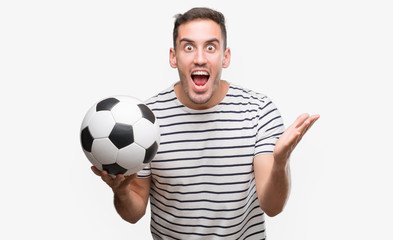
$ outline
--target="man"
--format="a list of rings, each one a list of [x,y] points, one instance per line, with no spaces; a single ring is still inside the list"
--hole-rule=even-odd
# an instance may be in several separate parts
[[[137,174],[127,177],[120,175],[113,177],[92,167],[93,172],[101,177],[113,189],[115,207],[121,217],[131,223],[135,223],[144,215],[149,198],[151,206],[151,231],[154,239],[265,239],[264,213],[273,217],[282,211],[289,195],[290,183],[289,157],[295,147],[305,133],[320,116],[301,115],[285,132],[281,117],[277,109],[267,96],[231,84],[221,79],[222,68],[227,68],[230,63],[231,51],[226,45],[225,19],[221,13],[205,8],[194,8],[182,15],[177,16],[174,28],[174,47],[170,49],[170,65],[178,70],[180,81],[146,102],[155,114],[160,124],[161,134],[161,143],[157,155],[148,167]]]

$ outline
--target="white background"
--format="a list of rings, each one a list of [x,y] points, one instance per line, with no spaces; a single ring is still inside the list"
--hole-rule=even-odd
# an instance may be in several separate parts
[[[144,100],[177,81],[177,71],[170,68],[168,61],[174,15],[195,6],[208,6],[223,12],[227,18],[228,44],[232,51],[232,65],[224,71],[223,78],[231,82],[266,94],[271,97],[280,110],[287,126],[302,112],[317,113],[322,116],[293,153],[291,165],[293,185],[290,199],[283,213],[276,217],[267,219],[267,229],[270,240],[296,239],[391,239],[392,193],[392,113],[393,47],[393,9],[391,1],[352,1],[348,0],[312,1],[152,1],[42,1],[15,1],[0,1],[0,54],[1,142],[0,207],[1,235],[13,239],[149,239],[149,213],[135,226],[123,221],[114,210],[111,190],[91,172],[89,163],[82,152],[79,141],[79,128],[85,113],[92,104],[101,98],[116,94],[127,94]]]

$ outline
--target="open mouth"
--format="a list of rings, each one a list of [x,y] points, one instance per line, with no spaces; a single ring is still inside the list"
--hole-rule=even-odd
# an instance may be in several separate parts
[[[192,71],[191,77],[193,81],[196,86],[205,86],[208,81],[210,76],[208,72],[204,71],[194,71],[193,73]]]

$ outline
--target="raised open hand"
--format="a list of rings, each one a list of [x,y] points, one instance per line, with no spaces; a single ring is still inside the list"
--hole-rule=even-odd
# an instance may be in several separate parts
[[[300,115],[290,127],[288,127],[278,140],[274,149],[274,158],[277,164],[281,166],[285,167],[292,152],[300,141],[304,135],[319,118],[319,115],[314,115],[310,116],[310,115],[305,113],[305,114]]]

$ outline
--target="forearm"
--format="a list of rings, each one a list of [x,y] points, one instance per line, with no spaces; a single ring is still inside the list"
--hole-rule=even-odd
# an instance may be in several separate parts
[[[290,183],[291,179],[290,174],[289,159],[291,154],[303,136],[319,117],[319,115],[310,116],[307,114],[303,114],[296,119],[296,120],[280,137],[275,146],[273,154],[262,154],[257,156],[254,160],[254,171],[256,180],[258,199],[261,207],[267,215],[274,216],[280,213],[283,209],[288,199],[290,191]]]
[[[270,216],[274,216],[280,213],[283,209],[289,197],[291,181],[289,163],[284,167],[273,164],[273,166],[269,176],[262,191],[260,191],[258,197],[260,206],[265,213]]]
[[[147,202],[140,196],[136,193],[131,191],[129,193],[120,195],[116,194],[114,194],[114,204],[115,208],[118,213],[124,220],[134,224],[137,222],[144,216],[147,204]]]

